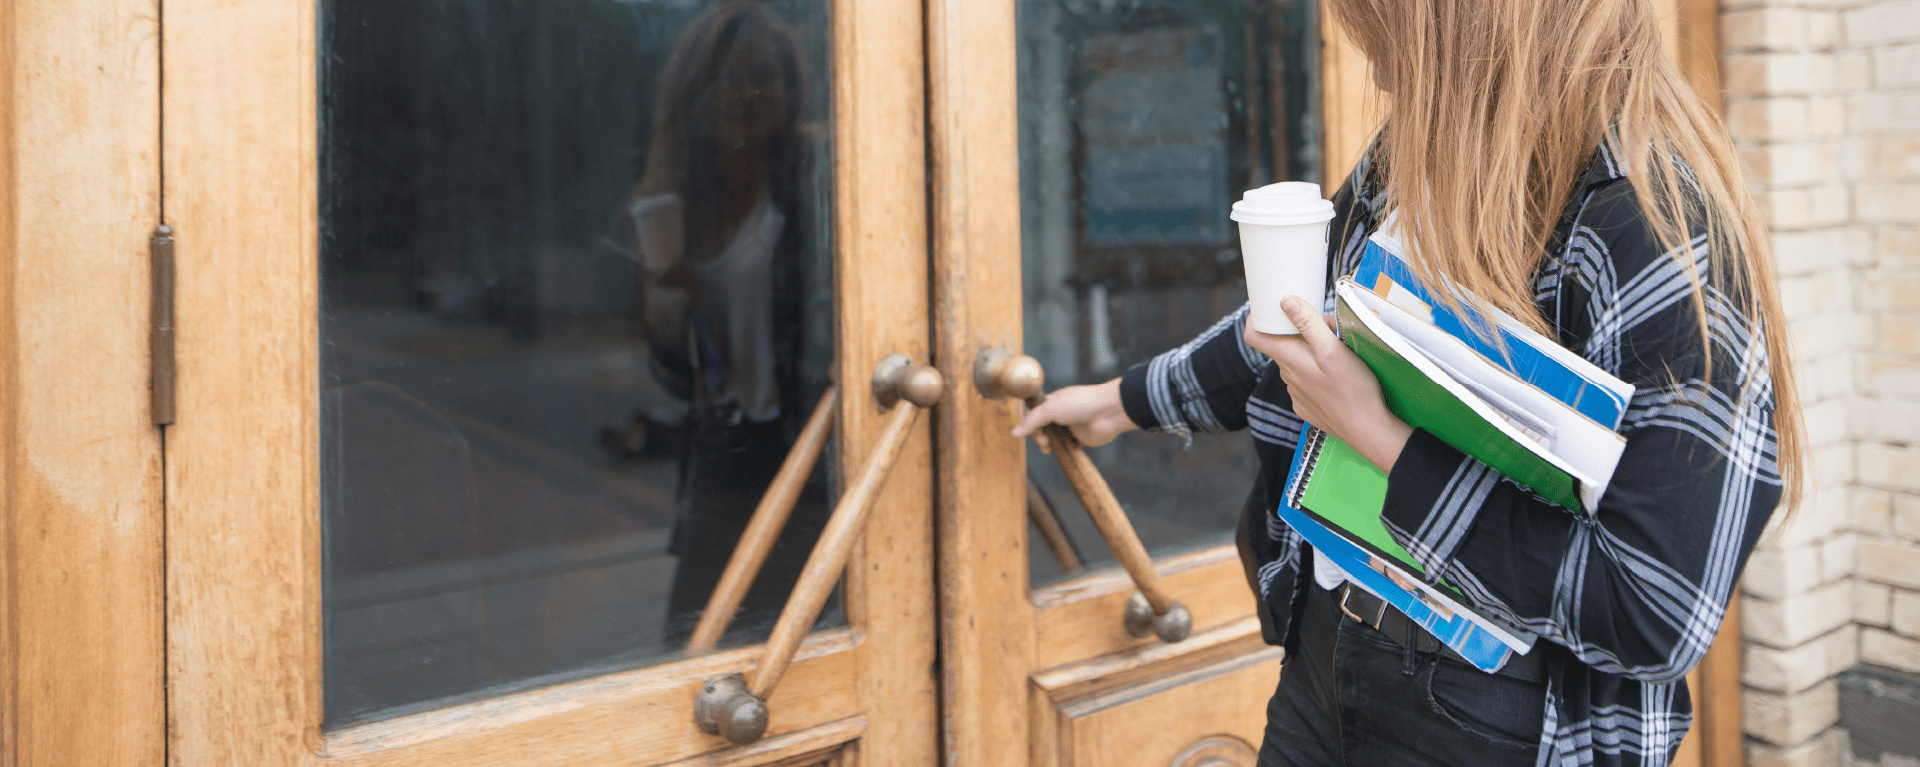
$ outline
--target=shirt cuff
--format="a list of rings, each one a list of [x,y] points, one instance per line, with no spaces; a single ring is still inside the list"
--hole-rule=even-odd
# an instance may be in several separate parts
[[[1121,401],[1127,417],[1137,426],[1145,430],[1153,430],[1161,428],[1160,422],[1154,415],[1149,393],[1147,377],[1150,365],[1145,362],[1129,368],[1122,376],[1120,386]]]
[[[1382,521],[1396,540],[1422,565],[1431,580],[1442,578],[1502,475],[1422,429],[1415,429],[1400,453],[1389,476]]]

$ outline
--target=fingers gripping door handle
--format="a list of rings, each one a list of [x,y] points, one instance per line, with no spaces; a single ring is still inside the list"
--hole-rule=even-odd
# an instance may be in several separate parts
[[[1051,452],[1112,552],[1139,590],[1127,603],[1123,621],[1132,637],[1155,635],[1167,642],[1180,642],[1191,633],[1191,617],[1186,607],[1172,597],[1160,579],[1145,548],[1107,484],[1070,430],[1057,423],[1042,427],[1050,444]],[[1024,396],[1030,408],[1044,403],[1043,374],[1036,359],[996,349],[982,353],[976,363],[976,384],[989,396]]]
[[[895,354],[882,361],[874,373],[873,394],[889,412],[877,443],[854,480],[839,499],[773,629],[757,667],[747,675],[734,674],[709,681],[695,700],[695,721],[707,732],[721,734],[734,744],[755,742],[766,730],[769,714],[766,702],[787,669],[806,633],[810,630],[841,573],[875,497],[905,445],[907,436],[921,412],[938,402],[944,393],[944,382],[935,368],[913,364],[905,355]]]

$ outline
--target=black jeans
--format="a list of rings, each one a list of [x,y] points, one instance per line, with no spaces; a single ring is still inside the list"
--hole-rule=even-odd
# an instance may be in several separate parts
[[[1261,767],[1340,765],[1534,765],[1545,716],[1545,683],[1485,673],[1452,656],[1407,650],[1377,630],[1343,615],[1327,591],[1309,584],[1297,651],[1285,659],[1279,686],[1268,707],[1268,723],[1258,762]]]

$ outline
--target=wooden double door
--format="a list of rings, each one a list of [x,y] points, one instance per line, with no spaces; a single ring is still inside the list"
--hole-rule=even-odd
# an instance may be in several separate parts
[[[1230,537],[1254,468],[1245,436],[1134,436],[1093,453],[1194,630],[1178,643],[1131,635],[1121,618],[1135,590],[1050,459],[1008,435],[1024,409],[979,383],[978,361],[996,351],[1034,356],[1055,386],[1103,380],[1197,333],[1243,300],[1227,206],[1238,190],[1281,179],[1338,180],[1371,129],[1364,65],[1306,2],[487,0],[394,3],[365,0],[38,0],[9,6],[6,325],[7,637],[3,763],[152,765],[1252,765],[1281,651],[1264,645]],[[786,621],[799,646],[766,696],[766,732],[736,744],[696,723],[696,700],[712,681],[740,672],[756,683]],[[764,491],[784,482],[795,499],[726,631],[688,647]],[[869,475],[881,479],[814,614],[785,615],[810,555]],[[937,369],[945,385],[936,404],[904,420],[869,384],[892,355]],[[825,453],[813,471],[779,471],[825,392]]]

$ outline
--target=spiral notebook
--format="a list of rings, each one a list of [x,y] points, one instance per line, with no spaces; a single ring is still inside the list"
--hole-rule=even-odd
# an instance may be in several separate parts
[[[1497,671],[1516,653],[1524,654],[1532,648],[1533,636],[1471,609],[1451,586],[1422,583],[1420,565],[1388,535],[1379,515],[1386,489],[1386,476],[1338,439],[1309,425],[1303,430],[1277,514],[1315,549],[1316,556],[1324,557],[1344,570],[1359,586],[1392,605],[1476,667],[1489,673]],[[1398,571],[1407,582],[1419,584],[1412,590],[1402,587],[1388,576],[1389,570]]]

